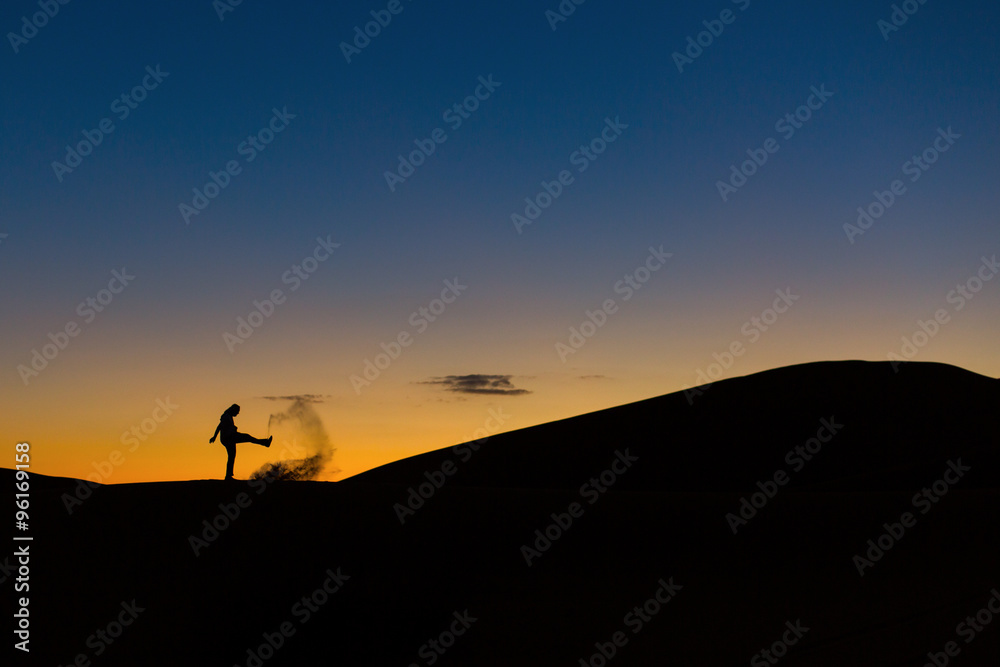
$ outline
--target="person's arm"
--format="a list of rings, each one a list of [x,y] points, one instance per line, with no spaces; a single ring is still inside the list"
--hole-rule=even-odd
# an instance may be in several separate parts
[[[221,422],[220,422],[215,431],[215,432],[209,441],[210,443],[214,443],[218,434],[219,434],[221,427]]]

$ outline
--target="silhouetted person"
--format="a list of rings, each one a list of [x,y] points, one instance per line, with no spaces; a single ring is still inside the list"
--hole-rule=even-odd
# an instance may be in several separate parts
[[[209,442],[214,443],[217,436],[221,435],[221,442],[226,448],[228,456],[226,474],[226,480],[233,480],[234,465],[236,453],[236,443],[251,442],[267,447],[271,444],[273,436],[263,439],[255,438],[247,434],[238,432],[234,422],[234,417],[240,413],[240,405],[234,404],[223,412],[220,418],[220,422]]]

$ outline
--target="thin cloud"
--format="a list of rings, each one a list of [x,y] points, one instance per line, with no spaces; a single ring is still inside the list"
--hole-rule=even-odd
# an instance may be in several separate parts
[[[323,403],[330,397],[329,395],[309,394],[303,394],[299,395],[273,396],[262,396],[260,399],[276,401],[283,401],[287,400],[292,401],[298,401],[304,403]]]
[[[511,381],[512,375],[468,374],[470,375],[452,375],[432,378],[419,383],[443,386],[446,391],[465,394],[508,395],[507,396],[530,394],[531,391],[513,386]]]

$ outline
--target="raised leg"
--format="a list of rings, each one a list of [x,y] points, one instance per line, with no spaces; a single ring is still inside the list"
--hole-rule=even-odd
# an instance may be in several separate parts
[[[244,433],[236,433],[232,442],[235,443],[249,442],[260,445],[269,446],[271,442],[272,438],[260,439],[256,438]]]

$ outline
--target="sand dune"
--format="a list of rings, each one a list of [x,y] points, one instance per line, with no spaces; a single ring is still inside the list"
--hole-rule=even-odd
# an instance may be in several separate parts
[[[1000,665],[1000,618],[987,611],[1000,582],[999,381],[942,364],[911,363],[894,370],[889,363],[829,362],[783,368],[717,383],[697,394],[672,394],[432,452],[393,463],[339,483],[259,481],[234,485],[210,481],[105,486],[68,515],[61,498],[77,481],[32,476],[32,664],[126,665],[725,665],[922,665],[951,648],[955,665]]]

